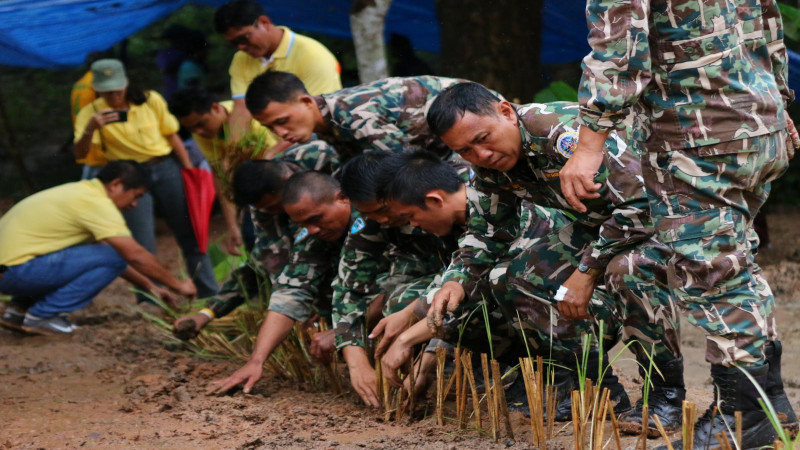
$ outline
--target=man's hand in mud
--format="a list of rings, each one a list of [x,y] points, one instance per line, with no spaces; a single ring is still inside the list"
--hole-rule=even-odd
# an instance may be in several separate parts
[[[179,318],[174,322],[172,332],[178,338],[185,341],[196,337],[200,332],[212,319],[207,316],[200,313],[184,316]]]
[[[309,352],[317,364],[329,364],[333,359],[334,352],[336,351],[335,340],[335,334],[334,330],[327,330],[315,334],[311,340]]]
[[[390,384],[396,387],[403,387],[403,383],[400,379],[397,371],[407,371],[408,363],[413,353],[413,347],[404,342],[401,335],[388,349],[381,359],[382,367],[382,373]]]
[[[174,309],[179,306],[178,297],[174,294],[168,289],[160,286],[157,286],[151,289],[151,293],[158,298],[163,301],[169,306]]]
[[[342,351],[349,369],[351,384],[365,404],[376,408],[380,406],[377,394],[377,383],[374,369],[370,364],[365,351],[361,347],[355,346],[347,346]]]
[[[207,395],[219,395],[225,393],[239,385],[244,384],[243,392],[248,395],[255,383],[261,378],[263,370],[263,364],[255,361],[248,361],[245,365],[232,374],[232,375],[225,379],[212,382],[206,392]]]
[[[407,329],[415,320],[412,309],[406,308],[381,319],[369,335],[370,340],[383,335],[375,350],[375,357],[377,358],[381,356],[401,333]]]
[[[447,281],[436,294],[433,299],[431,307],[428,312],[427,321],[429,329],[436,335],[442,325],[444,312],[454,312],[465,297],[465,292],[460,283],[453,281]]]

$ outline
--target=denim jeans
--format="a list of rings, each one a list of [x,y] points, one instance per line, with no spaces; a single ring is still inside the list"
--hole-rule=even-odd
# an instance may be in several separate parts
[[[39,317],[48,318],[60,313],[70,312],[85,307],[104,288],[120,275],[127,266],[126,261],[110,246],[103,244],[90,244],[70,247],[59,251],[39,256],[22,264],[9,267],[0,280],[0,291],[16,297],[27,297],[35,302],[28,311]]]
[[[213,296],[219,290],[208,254],[200,253],[188,212],[179,162],[173,158],[167,158],[148,167],[153,183],[151,189],[139,199],[136,207],[123,213],[128,226],[135,240],[153,254],[156,254],[156,244],[154,214],[154,208],[157,207],[177,241],[186,264],[187,272],[197,286],[199,298]]]

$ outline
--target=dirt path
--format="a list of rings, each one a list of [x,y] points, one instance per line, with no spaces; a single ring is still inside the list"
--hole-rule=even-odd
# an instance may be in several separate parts
[[[132,296],[122,282],[116,282],[102,293],[93,305],[75,316],[82,327],[70,338],[23,337],[5,330],[0,331],[0,448],[322,448],[426,448],[438,449],[530,447],[529,424],[521,415],[514,414],[516,442],[502,441],[497,444],[451,425],[439,428],[431,417],[412,423],[383,423],[378,414],[358,405],[352,393],[338,397],[325,393],[303,392],[293,383],[267,375],[250,396],[207,397],[203,393],[205,385],[234,371],[236,363],[199,360],[163,344],[156,333],[130,309]],[[769,216],[774,247],[759,256],[779,304],[778,322],[785,348],[783,372],[794,407],[800,411],[800,240],[800,213],[794,211]],[[709,401],[710,384],[702,334],[686,325],[683,337],[690,397],[702,411]],[[621,361],[616,365],[633,400],[638,396],[639,386],[632,361]],[[562,424],[552,448],[571,448],[571,428]],[[177,256],[169,253],[170,241],[161,237],[161,258],[175,265]],[[635,442],[628,437],[623,446],[632,446]],[[650,447],[662,442],[650,440]]]

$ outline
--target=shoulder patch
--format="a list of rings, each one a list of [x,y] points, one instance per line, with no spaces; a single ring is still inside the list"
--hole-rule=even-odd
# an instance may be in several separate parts
[[[560,154],[566,158],[570,158],[572,155],[578,143],[578,133],[574,131],[568,131],[559,135],[557,139],[556,146],[556,151]]]
[[[476,175],[475,171],[474,171],[471,166],[469,169],[469,180],[472,181],[475,179]]]
[[[356,234],[363,230],[364,229],[366,225],[364,220],[360,217],[358,217],[354,222],[351,227],[350,232],[350,234]]]
[[[294,243],[297,244],[301,242],[306,238],[308,237],[309,233],[307,228],[303,227],[298,233],[295,239]]]

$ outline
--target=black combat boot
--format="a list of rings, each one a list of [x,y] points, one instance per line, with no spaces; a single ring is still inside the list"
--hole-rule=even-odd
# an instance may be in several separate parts
[[[716,390],[715,401],[695,424],[693,449],[713,449],[722,448],[716,436],[722,432],[732,445],[736,440],[728,430],[729,426],[735,434],[735,411],[742,411],[742,436],[741,449],[752,449],[772,445],[778,436],[758,402],[760,395],[755,386],[739,368],[712,365],[711,374]],[[763,389],[766,385],[769,368],[765,365],[744,368]],[[683,449],[683,441],[677,441],[672,443],[675,450]],[[720,409],[712,419],[715,405]],[[667,446],[657,447],[657,450],[666,450]]]
[[[778,415],[783,428],[794,437],[798,431],[798,422],[797,417],[784,390],[781,375],[781,364],[782,346],[780,341],[771,341],[766,344],[764,351],[769,368],[767,376],[765,393],[769,399]]]
[[[573,371],[553,364],[552,369],[553,378],[551,384],[550,370],[546,368],[545,381],[546,385],[552,385],[557,389],[555,401],[557,405],[565,401],[569,401],[570,394],[573,389],[577,389],[577,385],[573,386]],[[524,381],[521,373],[507,391],[506,395],[509,411],[515,411],[522,412],[525,417],[530,417],[530,411]],[[545,408],[547,404],[543,404],[543,410],[545,413],[545,420],[547,420]],[[542,397],[543,402],[547,401],[544,391]]]
[[[652,386],[648,399],[648,416],[657,415],[666,431],[669,432],[680,429],[682,425],[682,403],[685,399],[686,393],[683,377],[683,357],[658,365],[661,375],[656,370],[652,370],[650,382]],[[627,413],[619,417],[619,428],[624,434],[641,435],[642,425],[643,399],[636,401],[635,407]],[[661,436],[653,420],[649,418],[647,436],[653,438]],[[644,381],[646,374],[645,370],[640,365],[639,372]],[[643,391],[649,386],[643,385]]]
[[[601,390],[607,387],[610,391],[610,395],[609,399],[613,402],[615,415],[619,416],[631,409],[630,401],[624,388],[613,371],[612,367],[608,365],[603,375],[603,379],[599,386]],[[561,422],[572,421],[571,395],[567,395],[563,398],[559,395],[562,400],[556,405],[555,420]],[[586,374],[587,378],[592,380],[594,385],[598,386],[599,352],[594,348],[590,353],[587,363]],[[579,385],[579,374],[575,367],[571,367],[572,384],[573,384],[572,390],[578,389]],[[603,354],[603,363],[607,365],[609,361],[607,354]]]

